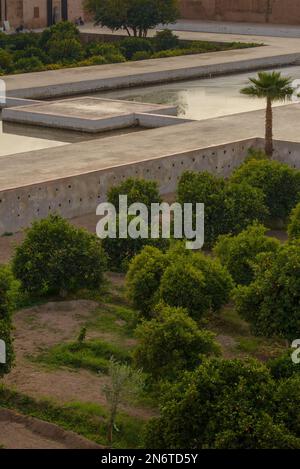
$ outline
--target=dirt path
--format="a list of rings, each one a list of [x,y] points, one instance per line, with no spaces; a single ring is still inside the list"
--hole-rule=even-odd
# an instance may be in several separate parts
[[[54,424],[42,421],[38,419],[20,414],[14,411],[0,408],[0,445],[7,449],[84,449],[101,448],[100,446],[72,432],[63,429]]]
[[[67,447],[60,443],[39,435],[28,429],[24,425],[14,422],[4,421],[0,423],[0,443],[4,448],[9,449],[66,449]]]

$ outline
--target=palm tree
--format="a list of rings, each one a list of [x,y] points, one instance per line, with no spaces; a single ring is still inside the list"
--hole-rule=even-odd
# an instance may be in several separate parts
[[[282,76],[282,73],[273,71],[275,72],[259,72],[257,78],[249,78],[250,85],[242,89],[241,88],[241,93],[252,97],[265,98],[267,102],[266,109],[266,118],[265,141],[265,151],[268,156],[271,157],[273,153],[273,115],[272,104],[279,101],[283,102],[286,100],[291,98],[295,90],[292,86],[292,78]]]

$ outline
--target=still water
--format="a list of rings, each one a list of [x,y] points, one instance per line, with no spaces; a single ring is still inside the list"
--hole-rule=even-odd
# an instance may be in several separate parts
[[[100,134],[71,131],[67,130],[43,127],[21,124],[2,122],[0,119],[0,157],[6,155],[11,155],[19,153],[61,146],[71,143],[75,143],[89,140],[109,137],[126,133],[135,132],[141,130],[137,128],[122,129],[104,132]]]
[[[54,139],[49,139],[39,138],[37,135],[35,136],[28,135],[28,132],[23,135],[21,129],[27,126],[16,127],[8,126],[1,121],[0,122],[0,156],[8,155],[13,154],[35,150],[39,150],[44,148],[48,148],[58,146],[66,144],[65,143]]]
[[[255,76],[256,72],[243,74],[230,75],[207,79],[201,79],[146,87],[94,94],[92,96],[100,96],[110,98],[129,100],[162,104],[172,104],[178,106],[178,115],[192,119],[201,120],[244,112],[257,110],[265,108],[265,104],[264,100],[254,99],[240,94],[240,89],[248,84],[248,76]],[[300,67],[290,67],[279,70],[285,75],[289,75],[294,79],[300,79]],[[296,102],[300,99],[295,97]]]

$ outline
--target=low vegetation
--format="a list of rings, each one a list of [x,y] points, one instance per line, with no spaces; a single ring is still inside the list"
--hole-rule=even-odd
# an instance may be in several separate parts
[[[61,22],[45,30],[41,33],[22,33],[10,35],[0,32],[0,75],[41,71],[46,70],[55,70],[66,67],[80,67],[124,62],[130,60],[143,60],[152,58],[169,57],[190,54],[198,54],[217,51],[237,49],[256,46],[256,44],[240,43],[219,43],[203,41],[181,41],[169,31],[161,31],[153,38],[131,37],[122,39],[112,42],[93,42],[85,43],[81,41],[79,30],[71,22]]]

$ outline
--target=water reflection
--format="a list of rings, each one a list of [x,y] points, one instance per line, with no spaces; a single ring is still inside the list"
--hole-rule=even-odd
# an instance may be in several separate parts
[[[24,152],[60,146],[72,143],[76,143],[96,139],[105,138],[126,133],[140,131],[142,128],[132,128],[122,129],[100,133],[89,133],[65,130],[56,128],[49,128],[40,126],[36,126],[24,124],[20,124],[0,121],[0,156],[9,155]]]
[[[231,75],[207,79],[195,80],[173,83],[162,85],[145,87],[128,90],[122,90],[111,92],[101,93],[102,97],[139,101],[161,104],[170,104],[178,106],[178,115],[187,118],[201,120],[244,112],[262,109],[266,106],[263,100],[254,99],[240,94],[240,89],[247,84],[249,76],[254,76],[256,72],[250,72],[243,74]],[[300,77],[300,67],[288,67],[280,70],[285,75],[289,75],[296,79]],[[93,93],[93,96],[101,95]],[[282,105],[281,102],[276,105]]]

